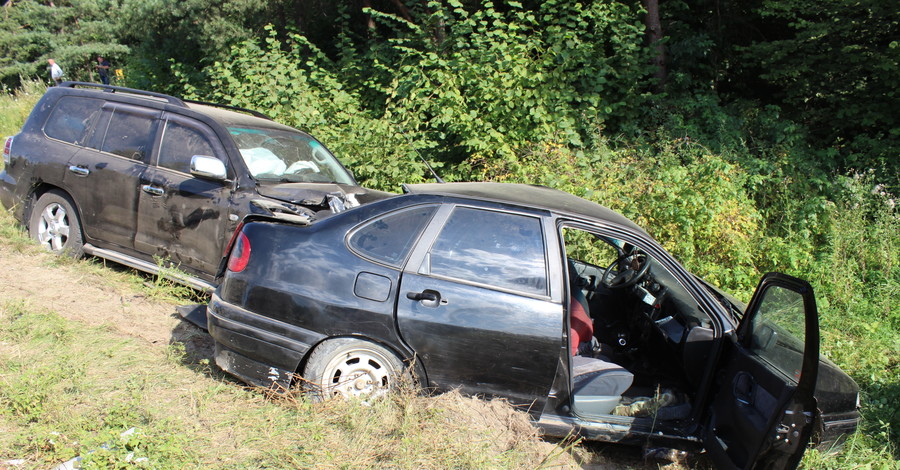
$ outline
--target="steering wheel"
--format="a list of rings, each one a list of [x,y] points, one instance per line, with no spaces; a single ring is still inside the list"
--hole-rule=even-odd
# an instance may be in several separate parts
[[[645,253],[635,250],[635,251],[621,255],[606,268],[601,279],[601,283],[604,287],[612,289],[620,289],[632,286],[642,280],[646,275],[650,267],[649,258]],[[613,279],[609,279],[611,273],[617,266],[621,268],[616,269],[617,274]],[[639,266],[636,269],[633,267],[636,262]]]

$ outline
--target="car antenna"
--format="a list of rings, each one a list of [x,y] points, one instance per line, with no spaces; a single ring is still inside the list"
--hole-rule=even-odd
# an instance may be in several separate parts
[[[405,137],[409,145],[416,153],[420,159],[425,165],[432,175],[437,183],[446,183],[436,172],[430,164],[418,150],[413,144],[410,138],[401,130],[400,134]]]

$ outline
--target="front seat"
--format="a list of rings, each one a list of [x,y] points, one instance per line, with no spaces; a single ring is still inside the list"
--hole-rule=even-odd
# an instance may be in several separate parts
[[[580,278],[575,270],[573,262],[569,261],[570,289],[570,329],[571,367],[573,382],[572,394],[574,411],[580,415],[608,415],[619,403],[622,395],[633,383],[633,374],[619,365],[593,356],[593,350],[591,346],[593,339],[593,323],[589,314],[589,305],[583,294],[578,282]]]

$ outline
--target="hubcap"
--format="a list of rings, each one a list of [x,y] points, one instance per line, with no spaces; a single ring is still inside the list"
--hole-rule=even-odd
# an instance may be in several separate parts
[[[41,245],[47,249],[53,251],[61,251],[65,245],[69,237],[70,230],[67,212],[63,206],[57,203],[51,203],[42,212],[38,226],[38,239]]]
[[[390,388],[391,376],[394,372],[389,362],[379,353],[366,349],[356,349],[343,354],[331,360],[325,370],[325,382],[326,394],[330,396],[357,397],[374,397],[382,395]]]

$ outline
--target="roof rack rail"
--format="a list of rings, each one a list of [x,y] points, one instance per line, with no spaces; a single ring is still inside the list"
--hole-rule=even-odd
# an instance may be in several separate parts
[[[247,113],[257,117],[271,121],[273,121],[273,119],[267,115],[257,111],[245,108],[234,106],[215,103],[200,101],[195,100],[183,99],[184,102],[189,103],[209,106],[219,108]]]
[[[57,86],[73,88],[77,86],[99,88],[110,93],[121,92],[148,96],[162,99],[173,105],[186,108],[188,103],[198,104],[225,109],[247,113],[266,120],[273,121],[271,117],[260,112],[244,108],[228,105],[185,99],[180,98],[160,93],[137,89],[88,82],[66,81]]]
[[[77,86],[99,88],[107,92],[114,93],[118,92],[134,94],[148,96],[162,99],[173,105],[186,108],[187,106],[183,100],[179,98],[170,95],[142,90],[123,87],[86,82],[70,81],[66,81],[57,86],[64,87],[74,88]]]

